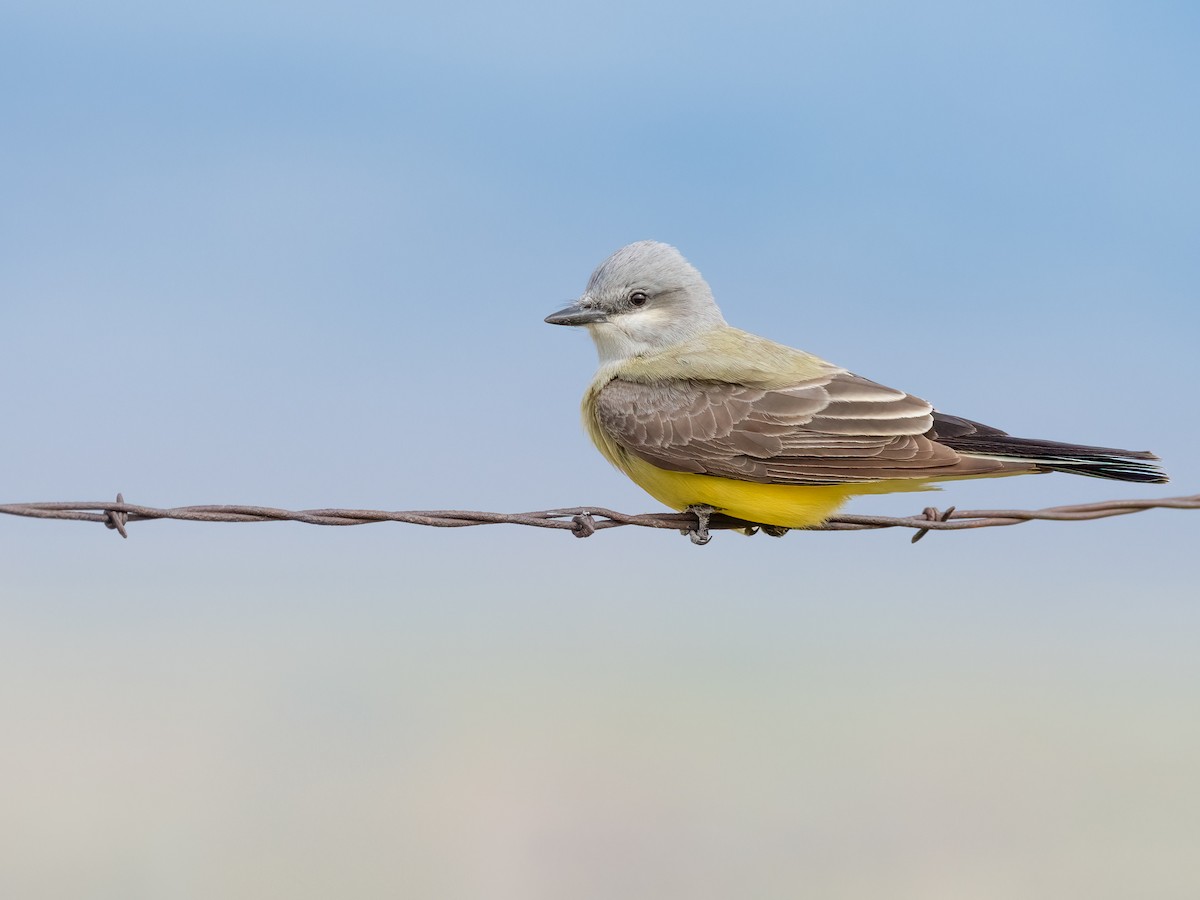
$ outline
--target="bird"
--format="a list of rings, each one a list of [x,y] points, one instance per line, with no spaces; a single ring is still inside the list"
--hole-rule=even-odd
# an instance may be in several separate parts
[[[579,299],[545,318],[546,323],[587,328],[594,342],[600,363],[581,403],[585,428],[601,455],[654,498],[674,510],[695,512],[699,521],[692,540],[706,543],[708,518],[715,511],[760,526],[770,534],[820,525],[854,496],[929,489],[946,480],[1059,472],[1138,483],[1162,483],[1168,480],[1153,453],[1015,437],[999,429],[940,411],[918,396],[870,380],[819,357],[727,325],[704,277],[673,245],[647,239],[623,246],[596,267]]]

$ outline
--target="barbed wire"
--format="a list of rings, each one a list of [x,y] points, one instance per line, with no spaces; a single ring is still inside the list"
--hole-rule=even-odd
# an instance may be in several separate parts
[[[36,518],[100,522],[127,538],[126,523],[153,520],[220,522],[268,522],[289,521],[315,525],[346,526],[391,522],[447,528],[508,524],[565,530],[582,539],[604,529],[627,526],[680,530],[700,543],[706,542],[708,529],[760,529],[777,536],[788,530],[758,524],[717,513],[698,517],[694,512],[627,514],[600,507],[564,508],[512,514],[455,510],[395,511],[351,509],[313,509],[296,511],[247,505],[209,505],[163,508],[126,503],[120,493],[115,501],[81,502],[43,502],[0,505],[0,514]],[[1200,509],[1200,494],[1168,498],[1117,500],[1030,510],[969,510],[926,508],[919,515],[904,517],[865,515],[838,515],[806,531],[853,531],[892,528],[914,529],[913,544],[931,531],[944,531],[1015,525],[1037,520],[1074,521],[1098,519],[1156,509]]]

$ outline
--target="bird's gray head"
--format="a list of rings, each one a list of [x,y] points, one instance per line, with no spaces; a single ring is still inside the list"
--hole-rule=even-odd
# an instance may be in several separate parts
[[[554,324],[587,326],[595,342],[602,363],[616,361],[662,350],[725,324],[708,286],[700,274],[673,246],[655,241],[640,241],[618,249],[594,271],[582,296],[575,303],[547,317],[545,321]]]

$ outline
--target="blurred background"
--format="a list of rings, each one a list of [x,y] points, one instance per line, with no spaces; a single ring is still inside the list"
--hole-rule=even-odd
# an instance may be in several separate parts
[[[859,499],[849,511],[909,514],[924,506],[1025,507],[1200,491],[1196,405],[1200,223],[1200,12],[1190,3],[624,3],[401,4],[42,2],[0,9],[0,196],[0,502],[125,498],[157,507],[204,503],[510,511],[593,504],[639,513],[658,506],[607,466],[583,436],[576,406],[595,365],[587,335],[542,324],[618,245],[649,237],[674,243],[706,274],[729,320],[1017,434],[1158,451],[1175,482],[1145,487],[1061,476],[956,484],[939,494]],[[126,542],[98,525],[0,518],[0,896],[29,898],[376,897],[1192,898],[1200,894],[1200,604],[1195,559],[1200,513],[1157,511],[1121,519],[931,535],[915,548],[901,532],[718,537],[704,549],[671,532],[607,531],[585,541],[535,529],[135,523]]]

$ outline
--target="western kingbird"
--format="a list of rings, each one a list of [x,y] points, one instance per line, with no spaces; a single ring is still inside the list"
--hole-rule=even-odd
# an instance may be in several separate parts
[[[587,327],[595,343],[601,364],[582,402],[583,419],[591,439],[610,462],[660,502],[677,510],[716,511],[778,529],[809,527],[823,522],[853,495],[924,489],[937,480],[1057,471],[1132,482],[1160,483],[1168,480],[1151,453],[1013,437],[996,428],[940,412],[918,397],[871,381],[817,357],[728,326],[701,274],[671,245],[644,240],[619,249],[594,271],[580,299],[545,319],[546,323]]]

